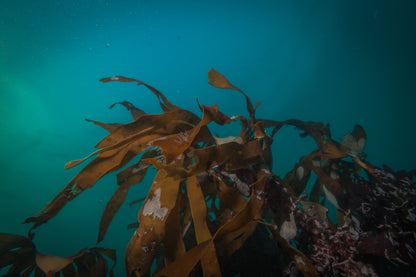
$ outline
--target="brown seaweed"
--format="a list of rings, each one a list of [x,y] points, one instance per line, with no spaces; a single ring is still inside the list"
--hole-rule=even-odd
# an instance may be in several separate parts
[[[111,172],[118,171],[116,189],[103,211],[99,228],[97,243],[102,241],[114,217],[125,200],[131,186],[141,183],[149,167],[155,168],[157,172],[146,197],[134,202],[143,202],[137,217],[128,227],[136,229],[127,247],[124,258],[127,276],[223,276],[235,255],[250,255],[250,250],[245,250],[248,239],[276,246],[284,261],[274,256],[281,269],[273,275],[300,276],[377,276],[381,270],[379,264],[385,260],[391,263],[392,272],[401,268],[414,273],[416,249],[416,193],[415,172],[394,171],[387,167],[380,168],[368,163],[364,149],[367,137],[363,127],[356,125],[353,130],[339,141],[333,139],[328,125],[318,122],[308,122],[295,119],[280,121],[255,118],[255,112],[261,102],[254,107],[249,96],[212,68],[208,72],[208,83],[218,88],[238,90],[245,98],[249,119],[243,116],[229,117],[218,109],[218,105],[208,106],[198,104],[201,111],[200,116],[175,106],[160,92],[153,87],[137,79],[118,76],[103,78],[101,82],[135,82],[148,88],[157,98],[162,109],[163,114],[148,114],[126,101],[113,104],[121,104],[131,112],[134,121],[127,123],[105,123],[89,120],[110,133],[95,146],[99,149],[85,158],[69,162],[64,168],[70,168],[94,157],[36,216],[26,219],[24,223],[34,223],[28,234],[32,235],[35,229],[57,215],[62,208],[86,189],[93,187],[100,178]],[[1,268],[13,264],[6,276],[12,276],[16,271],[23,275],[42,270],[48,276],[60,271],[65,277],[85,270],[79,261],[85,258],[95,277],[109,275],[104,255],[113,259],[113,252],[96,247],[85,249],[71,257],[58,258],[37,253],[31,240],[25,237],[3,234],[0,246]],[[318,148],[302,158],[283,179],[272,173],[272,151],[273,136],[285,125],[290,125],[301,131],[300,136],[313,138]],[[240,120],[241,130],[236,137],[218,138],[211,134],[207,124],[223,125]],[[336,209],[337,219],[328,219],[328,209]],[[131,160],[140,155],[140,160],[132,165]],[[157,267],[155,272],[150,271],[155,260]],[[242,271],[233,275],[245,276]],[[314,174],[317,179],[311,184]]]
[[[116,260],[115,250],[98,247],[84,248],[74,255],[69,257],[64,257],[48,255],[43,254],[37,251],[35,245],[30,238],[18,235],[0,233],[0,259],[2,268],[9,266],[5,276],[29,276],[34,273],[37,276],[45,276],[50,277],[60,273],[64,276],[107,276],[107,274],[113,275],[113,270]],[[108,263],[105,257],[113,261],[113,267],[108,271]]]

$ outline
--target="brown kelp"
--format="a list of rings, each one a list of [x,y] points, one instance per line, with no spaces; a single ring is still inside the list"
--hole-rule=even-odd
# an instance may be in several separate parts
[[[88,254],[88,269],[94,268],[90,276],[108,276],[107,263],[102,254],[115,260],[113,251],[95,247],[82,250],[73,257],[40,259],[31,240],[35,229],[57,215],[64,206],[108,173],[117,171],[117,186],[101,217],[97,243],[102,241],[112,220],[125,200],[131,186],[140,184],[150,166],[158,170],[148,193],[138,214],[137,223],[130,226],[136,229],[125,252],[125,264],[127,276],[261,276],[267,275],[308,276],[375,276],[393,272],[415,274],[416,228],[416,201],[415,172],[395,171],[386,166],[380,168],[368,163],[364,150],[367,135],[359,124],[339,142],[331,137],[329,125],[292,119],[281,121],[256,118],[256,110],[260,102],[254,106],[247,94],[232,84],[220,72],[210,69],[208,73],[209,84],[217,88],[236,90],[245,97],[248,116],[229,117],[218,109],[218,105],[208,106],[199,104],[201,117],[171,103],[161,92],[140,80],[118,76],[103,78],[101,82],[133,82],[146,87],[156,96],[162,109],[163,114],[148,114],[126,101],[118,103],[130,111],[134,120],[126,124],[91,121],[110,133],[95,146],[100,149],[85,158],[67,163],[65,168],[70,168],[94,157],[37,215],[26,219],[24,223],[34,223],[29,232],[29,238],[2,233],[0,252],[1,267],[11,266],[6,275],[21,274],[26,276],[35,269],[37,276],[51,276],[59,271],[65,276],[88,276],[81,272],[80,260]],[[300,129],[302,137],[311,136],[318,148],[302,158],[283,179],[272,173],[272,151],[273,136],[286,124]],[[208,124],[224,125],[236,121],[241,122],[241,131],[234,137],[218,138],[209,131]],[[335,219],[328,218],[328,208],[334,209],[337,215]],[[140,161],[132,163],[132,159],[138,156]],[[261,260],[270,261],[263,265]]]
[[[67,257],[62,257],[49,255],[45,255],[37,251],[35,246],[31,238],[23,236],[11,234],[0,234],[0,268],[9,266],[7,273],[3,276],[32,276],[31,273],[35,276],[55,276],[61,272],[64,276],[107,276],[107,274],[113,275],[113,269],[116,259],[116,254],[114,250],[100,247],[92,247],[83,249],[73,256]],[[108,271],[108,263],[105,257],[114,261],[113,267]]]

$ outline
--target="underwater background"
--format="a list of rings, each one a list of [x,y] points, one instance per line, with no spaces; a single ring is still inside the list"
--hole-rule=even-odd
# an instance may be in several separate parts
[[[282,120],[293,118],[330,124],[333,138],[338,139],[351,131],[356,123],[362,125],[367,133],[366,159],[378,167],[385,163],[395,170],[416,168],[416,110],[416,2],[411,0],[395,1],[352,0],[348,1],[312,0],[280,1],[121,1],[23,1],[1,0],[0,8],[0,232],[26,235],[30,226],[21,224],[28,216],[33,216],[51,200],[82,167],[64,170],[65,162],[85,157],[94,150],[94,145],[108,133],[84,118],[107,122],[129,122],[132,116],[121,106],[108,107],[114,103],[127,100],[148,113],[161,113],[157,100],[145,88],[129,83],[99,83],[100,78],[118,75],[139,79],[155,87],[167,96],[172,103],[201,115],[195,97],[204,105],[218,104],[221,111],[230,116],[246,113],[245,99],[237,92],[220,90],[207,85],[207,71],[212,67],[222,73],[256,102],[263,100],[256,112],[259,118]],[[68,256],[85,247],[93,246],[96,242],[100,217],[108,200],[117,186],[114,174],[110,174],[64,208],[58,216],[37,230],[34,242],[41,253]],[[149,173],[144,182],[132,188],[125,203],[114,219],[101,246],[117,249],[116,276],[124,276],[124,250],[134,230],[125,228],[135,222],[141,205],[129,206],[129,202],[146,196],[153,176]],[[301,138],[294,128],[286,127],[275,136],[273,147],[274,161],[273,172],[283,177],[301,157],[317,148],[312,138]],[[241,126],[235,125],[214,130],[220,136],[238,135]]]

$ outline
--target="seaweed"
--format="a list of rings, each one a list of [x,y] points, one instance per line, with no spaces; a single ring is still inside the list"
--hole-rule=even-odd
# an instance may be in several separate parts
[[[92,247],[83,249],[73,256],[67,257],[62,257],[43,254],[37,251],[35,245],[32,241],[33,238],[11,234],[0,234],[0,255],[1,259],[0,268],[8,268],[5,276],[29,276],[33,273],[36,276],[55,276],[56,273],[60,273],[64,276],[114,276],[113,271],[116,260],[116,252],[112,249],[107,249],[100,247]],[[106,257],[114,262],[112,268],[108,271],[108,264]]]
[[[99,226],[97,244],[102,241],[113,219],[124,202],[131,186],[141,183],[150,167],[156,168],[157,172],[146,197],[132,203],[143,202],[136,221],[127,227],[136,229],[126,249],[124,258],[127,276],[249,276],[254,272],[246,268],[255,268],[260,274],[295,276],[366,276],[388,275],[398,270],[410,276],[415,273],[416,225],[416,200],[415,171],[394,171],[386,166],[380,168],[370,164],[364,151],[366,140],[364,128],[358,125],[339,142],[332,138],[328,124],[291,119],[283,121],[256,118],[255,113],[260,101],[254,106],[247,94],[227,80],[225,76],[211,68],[208,72],[209,84],[217,88],[235,90],[245,97],[248,116],[229,117],[220,111],[217,105],[207,106],[199,104],[201,117],[171,103],[166,96],[153,87],[137,79],[116,76],[104,78],[100,82],[134,82],[147,88],[156,96],[163,111],[161,114],[148,114],[127,101],[116,103],[125,107],[132,115],[134,121],[127,123],[105,123],[86,119],[110,132],[96,146],[97,150],[85,158],[68,162],[64,168],[71,168],[93,158],[37,215],[26,219],[23,223],[32,223],[28,237],[1,233],[0,269],[9,266],[6,276],[22,275],[27,276],[34,271],[36,276],[51,276],[59,271],[65,276],[81,275],[102,276],[113,275],[112,270],[108,271],[106,256],[115,261],[115,251],[96,247],[81,250],[74,256],[65,258],[43,255],[37,252],[32,240],[36,228],[55,217],[63,207],[107,174],[117,171],[117,188],[104,209]],[[300,137],[311,136],[318,147],[303,158],[281,179],[272,172],[272,151],[273,136],[286,124],[301,130]],[[223,125],[240,121],[242,131],[235,137],[219,138],[211,134],[208,123]],[[275,263],[267,272],[256,263],[262,255]],[[337,210],[336,220],[328,218],[328,209]],[[313,175],[317,177],[310,190],[306,191]],[[130,163],[136,157],[141,157],[137,163]],[[152,272],[152,266],[156,261],[156,269]]]

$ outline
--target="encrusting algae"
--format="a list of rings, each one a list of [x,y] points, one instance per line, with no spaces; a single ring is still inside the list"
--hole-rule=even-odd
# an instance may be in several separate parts
[[[98,247],[84,249],[72,257],[57,257],[38,253],[32,241],[35,229],[57,215],[64,206],[108,173],[117,171],[117,188],[105,208],[100,223],[97,244],[102,241],[113,218],[125,200],[130,187],[142,181],[149,167],[154,167],[157,172],[147,196],[138,215],[136,229],[125,252],[126,276],[221,276],[281,275],[286,276],[376,276],[391,272],[414,275],[416,263],[416,201],[415,172],[394,171],[386,166],[379,168],[367,162],[364,152],[366,137],[364,129],[358,125],[339,142],[332,139],[328,125],[294,119],[279,121],[256,118],[255,113],[260,101],[254,106],[249,97],[217,71],[210,69],[208,73],[209,84],[218,88],[236,90],[245,97],[249,117],[229,117],[220,111],[217,105],[207,106],[198,104],[202,114],[202,118],[173,104],[159,91],[140,80],[118,76],[103,78],[101,82],[133,82],[146,87],[158,98],[163,114],[148,114],[126,101],[119,103],[130,111],[135,121],[125,124],[91,121],[110,133],[95,146],[100,149],[85,158],[67,163],[64,168],[70,168],[94,157],[37,215],[26,219],[24,223],[34,223],[27,237],[9,234],[0,234],[1,268],[6,269],[5,276],[28,276],[34,272],[35,276],[114,276],[113,268],[108,269],[108,259],[115,261],[115,250]],[[299,163],[282,179],[272,173],[272,159],[271,146],[275,133],[285,125],[292,125],[301,131],[301,137],[310,136],[315,140],[318,148],[300,159]],[[235,121],[241,122],[241,131],[236,137],[218,138],[212,135],[207,125],[212,122],[222,126]],[[336,210],[338,222],[333,222],[327,217],[329,207]],[[313,174],[317,176],[310,192],[304,191]],[[268,265],[258,264],[259,256],[270,261]],[[131,160],[142,153],[141,160],[128,166]],[[154,274],[151,269],[155,263]]]

